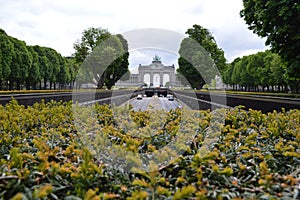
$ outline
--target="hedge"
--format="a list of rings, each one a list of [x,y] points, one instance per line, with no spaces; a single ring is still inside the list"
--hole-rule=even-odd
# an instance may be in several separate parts
[[[133,111],[130,106],[118,108],[107,105],[98,105],[79,108],[71,102],[61,102],[37,103],[26,108],[13,99],[9,104],[0,107],[0,199],[7,199],[170,199],[300,199],[300,110],[291,110],[264,114],[255,110],[246,111],[239,107],[227,110],[223,109],[212,112],[208,111],[191,111],[178,109],[168,112],[152,110],[144,111]],[[215,116],[224,115],[223,120],[215,120]]]

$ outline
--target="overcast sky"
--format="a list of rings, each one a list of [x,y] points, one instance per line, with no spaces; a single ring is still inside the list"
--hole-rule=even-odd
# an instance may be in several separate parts
[[[67,0],[0,0],[0,28],[4,29],[9,35],[25,41],[29,45],[36,45],[45,46],[53,48],[59,52],[64,56],[69,56],[74,53],[73,44],[76,40],[80,38],[83,30],[89,27],[99,27],[107,29],[113,34],[123,33],[137,29],[150,28],[165,29],[177,32],[184,35],[187,29],[196,24],[203,26],[211,31],[219,47],[224,50],[227,61],[230,62],[236,57],[254,53],[267,49],[264,44],[265,40],[260,38],[248,30],[244,20],[240,18],[239,13],[242,8],[242,0],[131,0]],[[142,50],[132,52],[130,63],[132,66],[138,63],[147,64],[151,61],[155,51]],[[177,65],[176,60],[176,55],[171,56],[162,52],[158,52],[162,58],[162,61],[169,65],[173,64]]]

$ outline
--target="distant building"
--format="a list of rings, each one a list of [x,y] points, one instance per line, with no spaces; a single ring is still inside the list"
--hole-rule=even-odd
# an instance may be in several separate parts
[[[140,75],[136,74],[130,74],[130,75],[129,79],[124,81],[120,80],[115,83],[115,86],[119,87],[123,88],[122,87],[126,88],[127,87],[136,87],[140,86],[138,82],[138,76]]]
[[[166,85],[170,87],[179,86],[181,85],[179,81],[176,80],[175,72],[175,68],[174,64],[170,66],[166,66],[162,64],[161,59],[159,56],[155,55],[151,64],[147,65],[142,65],[140,64],[138,68],[138,74],[131,74],[129,80],[123,81],[119,80],[115,85],[119,87],[133,87],[142,86],[146,84],[149,86],[166,86]]]

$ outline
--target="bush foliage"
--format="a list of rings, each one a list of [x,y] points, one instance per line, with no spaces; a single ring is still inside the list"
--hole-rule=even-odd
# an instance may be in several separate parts
[[[83,107],[80,114],[82,120],[75,120],[72,102],[64,103],[60,102],[38,103],[26,108],[13,100],[9,104],[0,107],[0,199],[7,199],[158,199],[295,199],[299,199],[300,169],[300,110],[293,110],[263,114],[259,111],[252,110],[246,111],[238,107],[233,109],[216,111],[225,113],[225,121],[218,125],[220,131],[217,135],[217,139],[206,142],[207,133],[212,120],[212,112],[206,111],[184,111],[179,109],[168,112],[156,111],[135,112],[128,108],[113,109],[106,105],[94,105],[94,112],[90,112],[90,107]],[[196,130],[184,145],[174,145],[182,152],[179,156],[169,159],[169,165],[161,165],[154,162],[148,162],[148,170],[141,170],[141,163],[145,161],[128,154],[125,160],[130,161],[130,170],[122,170],[123,166],[114,161],[110,162],[111,157],[105,157],[105,153],[109,153],[109,148],[101,149],[101,145],[106,144],[103,138],[108,138],[113,147],[119,147],[128,152],[138,153],[146,155],[151,152],[164,161],[164,157],[172,157],[173,151],[165,147],[172,141],[188,135],[181,130],[179,126],[185,126],[185,130]],[[85,141],[86,136],[91,137],[93,142],[88,145]],[[133,120],[129,122],[122,118],[127,115]],[[97,155],[97,151],[104,155]],[[202,147],[208,145],[207,149]]]

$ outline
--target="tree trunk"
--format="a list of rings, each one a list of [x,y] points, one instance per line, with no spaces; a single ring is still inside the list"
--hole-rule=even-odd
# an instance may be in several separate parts
[[[16,81],[17,86],[17,90],[20,90],[21,89],[20,84],[21,84],[19,80]]]
[[[48,89],[46,88],[47,86],[47,81],[48,80],[44,79],[44,90]]]
[[[103,87],[105,80],[106,76],[106,72],[104,72],[101,76],[98,82],[98,86],[97,84],[98,89],[101,89]]]
[[[13,81],[10,81],[9,84],[9,90],[13,90],[13,83],[14,85]]]
[[[30,90],[30,83],[27,79],[26,84],[26,90]]]
[[[299,92],[299,84],[297,82],[295,85],[295,93],[298,94]]]
[[[36,85],[38,85],[34,82],[32,85],[34,91],[35,89],[36,91]]]

